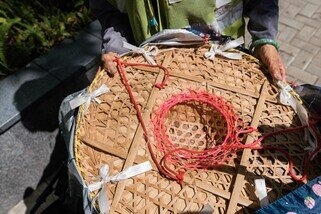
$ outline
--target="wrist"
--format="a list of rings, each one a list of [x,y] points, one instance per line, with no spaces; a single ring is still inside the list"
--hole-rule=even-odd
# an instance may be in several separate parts
[[[252,53],[254,53],[256,49],[257,49],[265,45],[270,45],[274,47],[277,51],[279,51],[279,47],[280,47],[279,43],[272,39],[258,39],[254,41],[253,41],[250,46],[250,48],[249,48]]]
[[[272,51],[273,52],[277,52],[276,48],[272,45],[268,44],[264,44],[262,45],[256,46],[252,53],[252,55],[260,60],[264,60],[264,59],[266,55],[270,55]]]

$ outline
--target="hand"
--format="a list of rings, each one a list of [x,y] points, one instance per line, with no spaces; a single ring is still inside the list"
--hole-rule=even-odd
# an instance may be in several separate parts
[[[103,66],[106,71],[112,75],[114,75],[117,71],[117,69],[115,63],[112,61],[117,57],[119,57],[119,55],[115,53],[111,52],[107,52],[109,53],[103,54],[101,59],[103,63]]]
[[[280,80],[285,81],[286,76],[285,73],[285,67],[279,54],[275,47],[269,44],[266,44],[259,47],[256,47],[254,52],[254,56],[262,61],[265,66],[267,67],[269,72],[274,80]]]

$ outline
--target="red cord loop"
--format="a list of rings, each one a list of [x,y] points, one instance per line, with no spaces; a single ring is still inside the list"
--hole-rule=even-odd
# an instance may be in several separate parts
[[[151,121],[153,125],[153,130],[154,136],[157,142],[156,147],[162,155],[161,160],[158,161],[152,147],[148,133],[142,115],[141,111],[133,95],[132,90],[125,75],[124,66],[136,66],[157,67],[163,70],[165,74],[163,81],[154,85],[161,90],[166,86],[169,76],[169,72],[165,67],[158,65],[151,65],[147,64],[123,62],[118,57],[114,61],[118,66],[118,70],[123,83],[137,112],[137,116],[141,124],[144,131],[144,135],[152,158],[158,169],[163,175],[180,183],[183,182],[185,171],[189,169],[210,169],[214,167],[225,163],[232,158],[232,154],[241,149],[251,149],[262,150],[266,149],[279,151],[285,155],[289,162],[289,173],[293,180],[298,181],[305,181],[307,177],[307,167],[312,158],[321,150],[321,139],[320,134],[315,125],[321,121],[321,118],[314,118],[309,121],[309,126],[305,125],[269,133],[264,135],[252,143],[248,144],[242,144],[239,140],[240,134],[247,134],[258,130],[254,127],[248,127],[244,129],[238,129],[238,123],[239,119],[233,110],[232,106],[222,98],[205,92],[197,92],[190,90],[173,96],[161,105],[152,117]],[[217,111],[223,116],[226,127],[226,135],[224,140],[211,147],[201,150],[194,150],[178,147],[173,144],[169,138],[167,132],[165,125],[166,118],[170,109],[176,105],[189,102],[196,102],[209,105],[212,109]],[[281,148],[269,146],[262,146],[261,143],[267,138],[277,135],[304,129],[308,127],[312,130],[317,138],[318,145],[305,160],[302,177],[298,177],[294,171],[293,166],[293,161],[289,153]],[[174,171],[173,168],[178,168],[178,171]]]
[[[208,44],[210,40],[210,35],[208,34],[204,34],[202,37],[205,44]]]
[[[123,67],[126,66],[141,66],[155,68],[159,68],[163,70],[164,72],[164,77],[162,82],[160,83],[156,83],[154,86],[160,89],[166,88],[164,87],[168,85],[167,84],[169,77],[169,72],[167,68],[163,66],[159,65],[154,65],[139,63],[130,63],[122,61],[118,58],[115,58],[113,61],[117,63],[119,70],[119,72],[122,72],[121,77],[123,73],[124,76],[125,74],[123,70]]]

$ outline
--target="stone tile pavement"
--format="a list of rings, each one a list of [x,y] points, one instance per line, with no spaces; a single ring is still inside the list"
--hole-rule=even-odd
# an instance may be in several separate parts
[[[315,84],[321,86],[321,0],[279,0],[280,10],[279,30],[278,39],[281,45],[281,56],[287,68],[287,74],[288,80],[296,82],[300,84],[304,83]]]

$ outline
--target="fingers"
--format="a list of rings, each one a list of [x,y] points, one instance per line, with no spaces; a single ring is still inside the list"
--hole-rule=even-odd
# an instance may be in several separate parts
[[[274,80],[284,81],[285,83],[286,79],[286,76],[285,67],[278,53],[277,54],[270,56],[273,57],[270,61],[270,64],[267,65],[269,71],[271,75]]]
[[[269,72],[274,80],[286,81],[286,76],[285,67],[279,54],[275,47],[271,45],[263,45],[257,49],[255,55],[262,61],[264,65],[268,68]]]
[[[285,67],[281,59],[280,64],[280,71],[282,78],[282,79],[285,83],[286,79],[286,72]]]
[[[116,66],[115,65],[113,61],[109,61],[105,62],[105,68],[107,71],[108,72],[113,75],[117,72]]]
[[[276,60],[270,60],[269,64],[267,65],[269,72],[274,80],[286,81],[285,80],[285,68],[282,62],[283,61]],[[274,62],[276,61],[280,61],[278,63]]]
[[[102,60],[104,65],[104,69],[110,74],[114,75],[117,71],[117,69],[115,63],[112,61],[117,57],[119,56],[115,53],[111,52],[107,53],[102,55]]]

